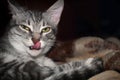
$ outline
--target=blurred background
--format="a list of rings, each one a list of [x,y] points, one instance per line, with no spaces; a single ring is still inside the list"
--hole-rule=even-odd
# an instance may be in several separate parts
[[[65,1],[65,5],[61,20],[58,27],[59,28],[58,30],[57,39],[60,40],[69,40],[85,36],[97,36],[105,38],[105,37],[114,36],[119,38],[120,36],[120,23],[119,25],[120,19],[120,0],[63,0]],[[43,11],[49,8],[56,0],[16,0],[20,5],[29,8],[27,9],[32,9],[36,10]],[[11,16],[9,13],[8,5],[7,0],[0,0],[0,36],[2,36],[9,21],[11,17]]]

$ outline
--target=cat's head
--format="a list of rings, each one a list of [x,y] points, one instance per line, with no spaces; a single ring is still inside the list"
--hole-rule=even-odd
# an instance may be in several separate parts
[[[52,5],[49,9],[44,12],[40,12],[36,11],[28,10],[24,8],[14,4],[13,5],[10,1],[9,4],[12,16],[12,18],[10,24],[11,27],[8,33],[9,40],[13,47],[17,49],[17,51],[21,52],[25,53],[24,52],[34,57],[45,54],[53,45],[55,41],[55,38],[57,27],[58,24],[60,19],[64,4],[63,0],[58,0],[57,2]]]

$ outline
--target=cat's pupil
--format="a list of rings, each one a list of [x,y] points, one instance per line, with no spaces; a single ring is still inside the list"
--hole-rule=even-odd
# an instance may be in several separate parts
[[[42,33],[48,32],[52,29],[49,27],[44,28],[42,29]]]
[[[30,31],[30,28],[24,25],[21,25],[22,28],[28,31]]]

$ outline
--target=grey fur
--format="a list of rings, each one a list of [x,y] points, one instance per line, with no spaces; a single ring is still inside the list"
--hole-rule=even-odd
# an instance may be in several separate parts
[[[0,63],[1,61],[0,68],[0,80],[45,80],[66,80],[65,77],[71,80],[74,80],[74,76],[71,75],[77,74],[76,73],[77,70],[78,74],[76,75],[84,76],[88,74],[84,73],[90,70],[93,70],[93,75],[96,73],[100,72],[101,67],[102,63],[101,60],[99,60],[91,58],[90,59],[76,62],[72,62],[67,64],[61,65],[59,66],[55,64],[52,60],[46,57],[45,56],[45,55],[50,49],[54,44],[56,37],[57,24],[59,23],[60,18],[63,8],[64,4],[63,0],[58,0],[55,4],[50,7],[46,12],[38,12],[25,9],[21,7],[16,6],[9,2],[10,9],[12,14],[12,18],[9,27],[8,25],[9,29],[5,36],[1,39],[0,44]],[[41,49],[36,50],[32,50],[31,51],[30,46],[34,45],[33,37],[38,38],[39,36],[40,48]],[[49,27],[50,29],[50,31],[45,33],[42,33],[42,29],[47,28],[45,27]],[[29,27],[30,31],[29,31],[22,29],[22,25]],[[80,77],[82,80],[82,78],[85,79],[85,77]],[[36,42],[35,45],[37,45]]]
[[[9,36],[9,40],[14,47],[17,48],[17,52],[18,50],[19,52],[18,48],[17,47],[19,46],[15,45],[12,44],[19,42],[19,43],[21,46],[21,48],[20,49],[24,49],[22,51],[26,51],[25,50],[26,47],[27,49],[28,45],[23,45],[25,44],[20,42],[24,41],[29,42],[27,41],[33,37],[31,35],[34,33],[39,33],[40,35],[41,31],[40,30],[45,27],[49,27],[48,26],[52,28],[51,32],[48,33],[44,35],[45,34],[41,34],[41,39],[39,40],[42,40],[41,45],[43,41],[44,42],[43,44],[44,46],[39,53],[40,53],[40,55],[46,54],[48,51],[53,45],[55,41],[55,38],[57,27],[56,27],[60,19],[60,16],[62,12],[63,8],[63,0],[61,0],[57,1],[53,6],[52,4],[52,7],[45,12],[39,12],[35,11],[27,10],[19,6],[16,6],[12,4],[9,1],[9,5],[11,10],[12,15],[12,19],[9,27],[14,27],[9,29],[11,30],[8,32]],[[26,25],[31,28],[32,32],[33,33],[29,34],[25,32],[20,30],[18,26],[20,25]],[[55,19],[56,22],[52,22],[53,20],[51,19]],[[33,43],[29,44],[32,45],[32,44]],[[21,50],[20,50],[20,54],[21,52]],[[17,41],[16,39],[17,36]]]

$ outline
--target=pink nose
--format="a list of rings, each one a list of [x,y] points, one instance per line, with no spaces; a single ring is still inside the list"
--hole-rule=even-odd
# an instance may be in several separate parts
[[[32,40],[35,45],[37,42],[39,42],[40,38],[40,34],[38,33],[33,33],[33,35]]]
[[[39,40],[39,39],[32,38],[33,43],[35,44],[40,41]]]

